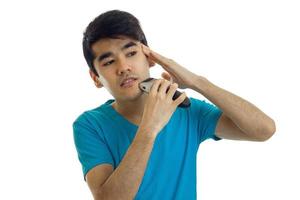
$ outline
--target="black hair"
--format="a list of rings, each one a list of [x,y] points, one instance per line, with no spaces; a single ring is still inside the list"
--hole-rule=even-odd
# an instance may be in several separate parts
[[[97,41],[104,38],[118,38],[118,36],[126,36],[132,39],[139,41],[148,47],[146,38],[143,32],[139,22],[137,18],[131,14],[127,12],[118,10],[112,10],[101,14],[97,17],[91,22],[89,24],[86,29],[84,33],[83,42],[83,50],[84,56],[90,69],[98,76],[99,76],[93,64],[93,60],[96,58],[92,50],[91,46]]]

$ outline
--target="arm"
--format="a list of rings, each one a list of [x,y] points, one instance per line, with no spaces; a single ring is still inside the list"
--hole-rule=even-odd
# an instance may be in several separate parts
[[[152,150],[155,138],[146,129],[140,128],[137,132],[135,137],[119,165],[99,188],[99,184],[93,183],[98,180],[97,176],[89,176],[87,173],[87,180],[95,199],[104,199],[108,200],[112,199],[114,200],[123,199],[121,200],[129,199],[133,199],[137,192],[141,183],[147,164],[150,154]],[[93,189],[91,187],[95,188]]]
[[[223,113],[218,122],[216,129],[216,135],[221,138],[230,139],[241,140],[264,141],[270,138],[274,133],[276,129],[274,121],[268,116],[255,106],[249,102],[236,95],[229,92],[213,84],[203,77],[199,76],[191,87],[194,90],[200,93],[221,109]]]
[[[91,189],[95,199],[115,200],[122,199],[122,200],[129,199],[133,199],[138,191],[149,159],[150,154],[152,151],[156,136],[167,123],[170,119],[176,108],[186,97],[185,93],[181,94],[176,100],[172,100],[178,86],[177,84],[170,84],[170,82],[160,79],[155,81],[152,87],[144,105],[143,115],[142,115],[138,130],[136,135],[119,165],[112,173],[112,168],[105,168],[105,165],[100,166],[97,173],[91,172],[91,175],[87,177],[90,188],[94,186],[94,189]],[[169,90],[167,90],[169,86]]]
[[[162,76],[166,79],[178,83],[180,89],[190,88],[200,93],[221,109],[223,113],[218,122],[216,130],[217,134],[220,138],[243,140],[265,141],[273,135],[276,129],[274,121],[251,103],[213,84],[203,77],[195,74],[181,66],[173,60],[165,57],[155,52],[145,45],[142,45],[144,54],[151,60],[161,65],[168,73],[163,73]]]

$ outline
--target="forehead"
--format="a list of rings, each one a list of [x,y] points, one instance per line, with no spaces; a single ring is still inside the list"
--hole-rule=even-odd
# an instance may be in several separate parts
[[[91,46],[92,50],[94,53],[95,57],[96,57],[106,52],[114,52],[121,51],[122,47],[129,42],[135,42],[136,44],[140,43],[136,40],[134,40],[130,38],[124,37],[120,37],[118,38],[105,38],[101,39],[96,42]]]

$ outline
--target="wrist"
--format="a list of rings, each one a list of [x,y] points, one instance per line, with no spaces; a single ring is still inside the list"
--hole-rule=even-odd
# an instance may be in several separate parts
[[[156,136],[159,131],[158,132],[155,128],[146,126],[144,125],[140,125],[138,129],[138,133],[143,136],[151,140],[154,139],[155,141]]]
[[[193,83],[191,87],[191,89],[198,92],[202,94],[206,92],[208,90],[210,82],[205,77],[201,76],[197,76],[197,77]]]

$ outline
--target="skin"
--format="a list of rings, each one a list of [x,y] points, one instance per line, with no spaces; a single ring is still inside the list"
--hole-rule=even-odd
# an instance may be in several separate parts
[[[95,58],[94,65],[99,75],[99,81],[95,74],[90,70],[90,74],[95,83],[98,88],[104,87],[114,96],[116,101],[113,105],[114,109],[134,124],[138,125],[141,120],[146,100],[146,95],[139,90],[137,83],[149,77],[149,68],[154,66],[157,62],[166,72],[162,73],[162,77],[171,83],[176,82],[179,88],[183,89],[188,88],[192,89],[200,93],[221,109],[223,113],[218,122],[216,129],[216,133],[220,138],[237,140],[264,141],[270,138],[275,132],[276,128],[274,120],[272,119],[254,105],[246,100],[215,85],[204,77],[193,73],[177,63],[173,60],[165,57],[152,50],[148,47],[136,41],[126,37],[120,37],[120,39],[102,39],[93,44],[92,48],[95,53],[96,58],[103,53],[109,51],[114,54],[100,63]],[[133,75],[139,78],[133,87],[124,89],[119,86],[121,82],[126,75]],[[131,40],[138,44],[125,50],[120,49]],[[103,66],[103,64],[114,60],[109,66]],[[136,52],[136,55],[130,56],[130,52]]]
[[[87,181],[95,199],[133,199],[140,185],[153,145],[155,138],[164,125],[168,122],[172,114],[185,97],[185,93],[173,102],[172,97],[178,87],[182,89],[187,88],[193,89],[204,96],[220,108],[223,112],[217,124],[216,131],[216,135],[221,138],[238,140],[259,141],[265,141],[273,135],[276,129],[274,120],[272,119],[251,103],[240,97],[215,85],[202,76],[194,74],[174,61],[159,54],[138,42],[126,37],[122,37],[119,39],[103,39],[96,42],[92,47],[96,57],[94,61],[94,65],[99,75],[99,79],[92,71],[89,72],[97,88],[105,87],[115,98],[114,109],[130,121],[136,125],[140,125],[137,134],[122,161],[114,171],[111,165],[102,164],[92,169],[87,175]],[[140,91],[137,83],[149,77],[149,68],[154,66],[155,62],[166,70],[162,75],[165,80],[160,79],[155,82],[148,96]],[[120,88],[120,82],[129,75],[138,76],[138,81],[131,88]],[[99,63],[97,57],[108,51],[112,53],[109,57]],[[137,45],[122,49],[128,42],[135,42]],[[166,88],[171,85],[169,92],[166,95]]]
[[[90,72],[93,79],[97,87],[106,87],[116,99],[116,103],[113,105],[116,110],[121,108],[120,112],[133,122],[136,118],[131,118],[132,114],[126,110],[131,109],[134,114],[141,118],[137,132],[132,142],[122,160],[115,170],[108,164],[102,164],[95,167],[87,173],[86,178],[89,187],[95,199],[133,199],[136,194],[141,183],[156,136],[167,123],[177,107],[186,97],[185,93],[181,94],[176,100],[171,99],[179,85],[175,83],[173,85],[169,80],[160,79],[156,80],[151,88],[147,98],[140,91],[137,87],[137,83],[130,88],[121,88],[120,83],[128,74],[136,76],[141,80],[149,77],[149,67],[153,66],[154,62],[148,60],[146,55],[143,52],[140,44],[122,50],[123,46],[132,42],[129,38],[121,40],[113,40],[107,39],[100,41],[94,47],[97,56],[95,62],[99,62],[97,58],[99,56],[108,51],[112,54],[101,62],[97,63],[97,70],[100,75],[100,83],[94,74]],[[142,110],[142,115],[138,109]],[[166,91],[169,85],[170,89]],[[131,52],[138,52],[134,54]]]
[[[95,55],[94,65],[99,75],[99,79],[90,69],[90,75],[97,88],[105,87],[115,99],[115,101],[112,105],[114,109],[134,124],[138,125],[142,116],[146,99],[146,95],[139,90],[138,83],[150,77],[149,70],[150,67],[154,66],[154,62],[149,60],[143,52],[141,43],[135,40],[125,37],[120,37],[120,39],[109,39],[111,38],[101,39],[92,45],[92,49]],[[129,75],[134,76],[138,78],[133,87],[129,88],[121,88],[120,85],[122,80]],[[112,52],[111,56],[99,62],[96,58],[106,52]],[[138,45],[132,46],[122,51],[123,46],[130,42],[134,42]]]
[[[159,64],[169,73],[163,73],[163,77],[179,84],[179,88],[189,88],[201,94],[211,101],[211,102],[219,107],[223,112],[216,126],[216,135],[221,138],[225,139],[255,141],[265,141],[271,137],[272,137],[276,130],[276,126],[274,120],[267,115],[252,103],[228,91],[217,86],[204,77],[199,75],[194,74],[171,59],[169,59],[155,52],[146,46],[142,46],[145,53],[150,59]]]

